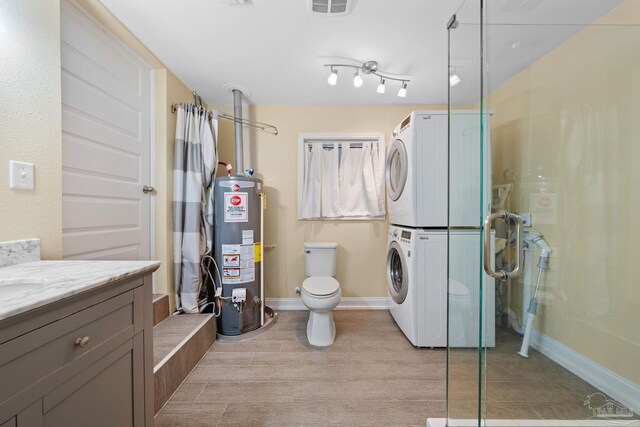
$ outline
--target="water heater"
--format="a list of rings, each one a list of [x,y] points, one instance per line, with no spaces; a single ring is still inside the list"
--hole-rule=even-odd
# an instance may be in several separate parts
[[[222,302],[221,314],[218,320],[218,333],[229,336],[242,334],[261,327],[260,270],[262,265],[260,257],[261,233],[260,225],[262,180],[253,177],[238,175],[236,176],[216,177],[214,191],[215,214],[214,237],[214,257],[220,273],[220,278],[216,278],[216,285],[222,289]]]

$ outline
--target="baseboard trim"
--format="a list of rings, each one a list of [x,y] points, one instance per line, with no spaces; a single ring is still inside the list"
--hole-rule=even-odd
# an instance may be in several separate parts
[[[636,420],[619,420],[601,419],[579,420],[565,420],[549,419],[545,420],[535,419],[483,419],[481,425],[485,426],[502,427],[511,427],[515,426],[530,427],[552,426],[555,427],[598,427],[620,425],[625,427],[634,426],[640,426],[640,421]],[[434,418],[427,419],[426,427],[476,427],[480,425],[478,419],[454,419]]]
[[[388,297],[343,297],[338,305],[337,310],[386,310],[389,306]],[[297,298],[266,298],[266,305],[276,310],[286,311],[287,310],[307,310],[300,298],[296,297]]]
[[[636,411],[640,408],[640,387],[617,374],[603,367],[554,339],[547,336],[533,329],[531,339],[531,346],[540,352],[587,382],[601,390],[623,405]]]

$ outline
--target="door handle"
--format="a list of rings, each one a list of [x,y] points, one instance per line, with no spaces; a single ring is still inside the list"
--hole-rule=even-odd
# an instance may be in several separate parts
[[[142,190],[144,194],[147,194],[155,192],[155,188],[154,187],[145,185]]]
[[[488,214],[484,221],[483,229],[484,237],[484,250],[483,258],[484,270],[486,274],[494,278],[501,279],[505,279],[517,277],[521,274],[522,247],[523,237],[523,230],[521,216],[502,210],[497,212]],[[501,270],[493,271],[491,265],[491,258],[493,255],[491,252],[491,223],[497,219],[502,219],[514,222],[516,226],[516,262],[514,268],[510,271]]]

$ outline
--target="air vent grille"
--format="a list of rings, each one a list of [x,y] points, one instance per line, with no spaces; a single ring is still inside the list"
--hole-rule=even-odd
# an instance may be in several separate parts
[[[318,14],[326,16],[337,16],[344,15],[348,14],[351,4],[351,0],[308,0],[311,6],[310,11],[315,14]]]

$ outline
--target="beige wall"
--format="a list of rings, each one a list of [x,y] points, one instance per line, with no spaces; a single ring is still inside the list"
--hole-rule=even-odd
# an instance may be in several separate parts
[[[42,256],[49,259],[60,258],[62,251],[61,184],[61,99],[60,76],[60,32],[59,5],[58,1],[42,0],[25,1],[9,0],[2,3],[2,23],[7,31],[0,34],[0,219],[0,241],[37,237],[41,238]],[[35,164],[35,191],[9,189],[9,160],[25,161]]]
[[[0,35],[0,50],[4,53],[0,66],[2,102],[0,108],[2,144],[0,153],[0,215],[4,225],[0,229],[0,241],[36,237],[42,238],[42,254],[45,259],[58,259],[62,254],[61,191],[61,120],[60,51],[60,5],[58,1],[41,0],[28,2],[15,0],[3,3],[3,23],[8,31]],[[98,0],[77,0],[81,6],[154,69],[154,133],[156,205],[155,258],[163,263],[154,277],[157,292],[171,295],[173,308],[171,212],[173,154],[173,140],[175,132],[175,118],[169,111],[170,104],[191,99],[191,91],[174,75],[125,27]],[[8,190],[8,163],[11,159],[36,163],[36,188],[34,192]]]
[[[557,219],[549,224],[539,224],[533,216],[534,229],[543,233],[554,249],[550,272],[546,275],[536,329],[636,384],[640,384],[640,290],[638,272],[640,225],[638,221],[640,168],[640,27],[621,27],[602,26],[585,29],[492,93],[488,105],[496,112],[492,119],[493,183],[512,182],[515,190],[511,196],[511,211],[532,211],[531,194],[551,194],[557,197]],[[631,16],[640,16],[640,1],[627,1],[603,18],[599,23],[618,22]],[[516,297],[521,300],[521,282],[513,285]]]
[[[304,241],[333,241],[339,244],[337,275],[344,297],[383,297],[387,295],[385,266],[387,250],[388,221],[297,221],[297,175],[298,133],[315,132],[370,132],[383,133],[387,142],[394,127],[414,109],[436,109],[432,106],[393,105],[261,105],[248,108],[249,118],[277,125],[280,134],[276,136],[260,132],[245,132],[245,144],[248,148],[245,158],[245,167],[253,167],[258,175],[263,178],[268,199],[265,223],[265,244],[277,245],[275,249],[265,250],[265,293],[267,298],[295,297],[294,288],[304,280],[303,245]],[[220,159],[235,164],[232,125],[226,121],[220,120]]]

